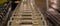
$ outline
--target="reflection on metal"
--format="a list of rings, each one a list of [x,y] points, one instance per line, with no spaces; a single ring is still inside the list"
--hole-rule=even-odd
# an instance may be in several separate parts
[[[52,7],[55,9],[59,9],[60,4],[60,0],[50,0],[51,6]]]
[[[33,0],[22,0],[21,6],[20,4],[19,4],[13,13],[13,14],[9,21],[8,20],[8,25],[6,26],[47,26],[46,21],[45,22],[44,17],[37,7],[36,8],[35,1]]]
[[[50,26],[52,25],[51,24],[53,25],[52,26],[60,26],[60,0],[47,0],[48,4],[47,2],[48,5],[46,6],[48,6],[47,11],[48,12],[46,12],[49,17],[47,17],[48,19],[47,20],[51,22],[48,23]],[[49,23],[51,23],[50,25]]]
[[[51,0],[51,4],[52,2],[51,7],[52,7],[56,9],[58,8],[57,3],[58,0],[52,0],[54,1]]]

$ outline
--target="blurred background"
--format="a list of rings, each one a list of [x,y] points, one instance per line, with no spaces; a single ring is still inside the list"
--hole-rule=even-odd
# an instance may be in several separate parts
[[[47,20],[47,25],[50,26],[60,26],[60,0],[35,0],[35,2],[38,8],[39,8],[41,12],[45,17],[46,22]],[[21,3],[21,0],[0,0],[0,26],[6,26],[8,21],[12,14],[12,13],[18,4]]]

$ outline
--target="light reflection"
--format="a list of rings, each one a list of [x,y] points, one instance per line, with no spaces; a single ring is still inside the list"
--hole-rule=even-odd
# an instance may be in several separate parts
[[[49,0],[52,2],[56,4],[57,2],[57,0]]]
[[[51,7],[54,7],[52,8],[57,9],[58,8],[56,4],[52,4]]]

